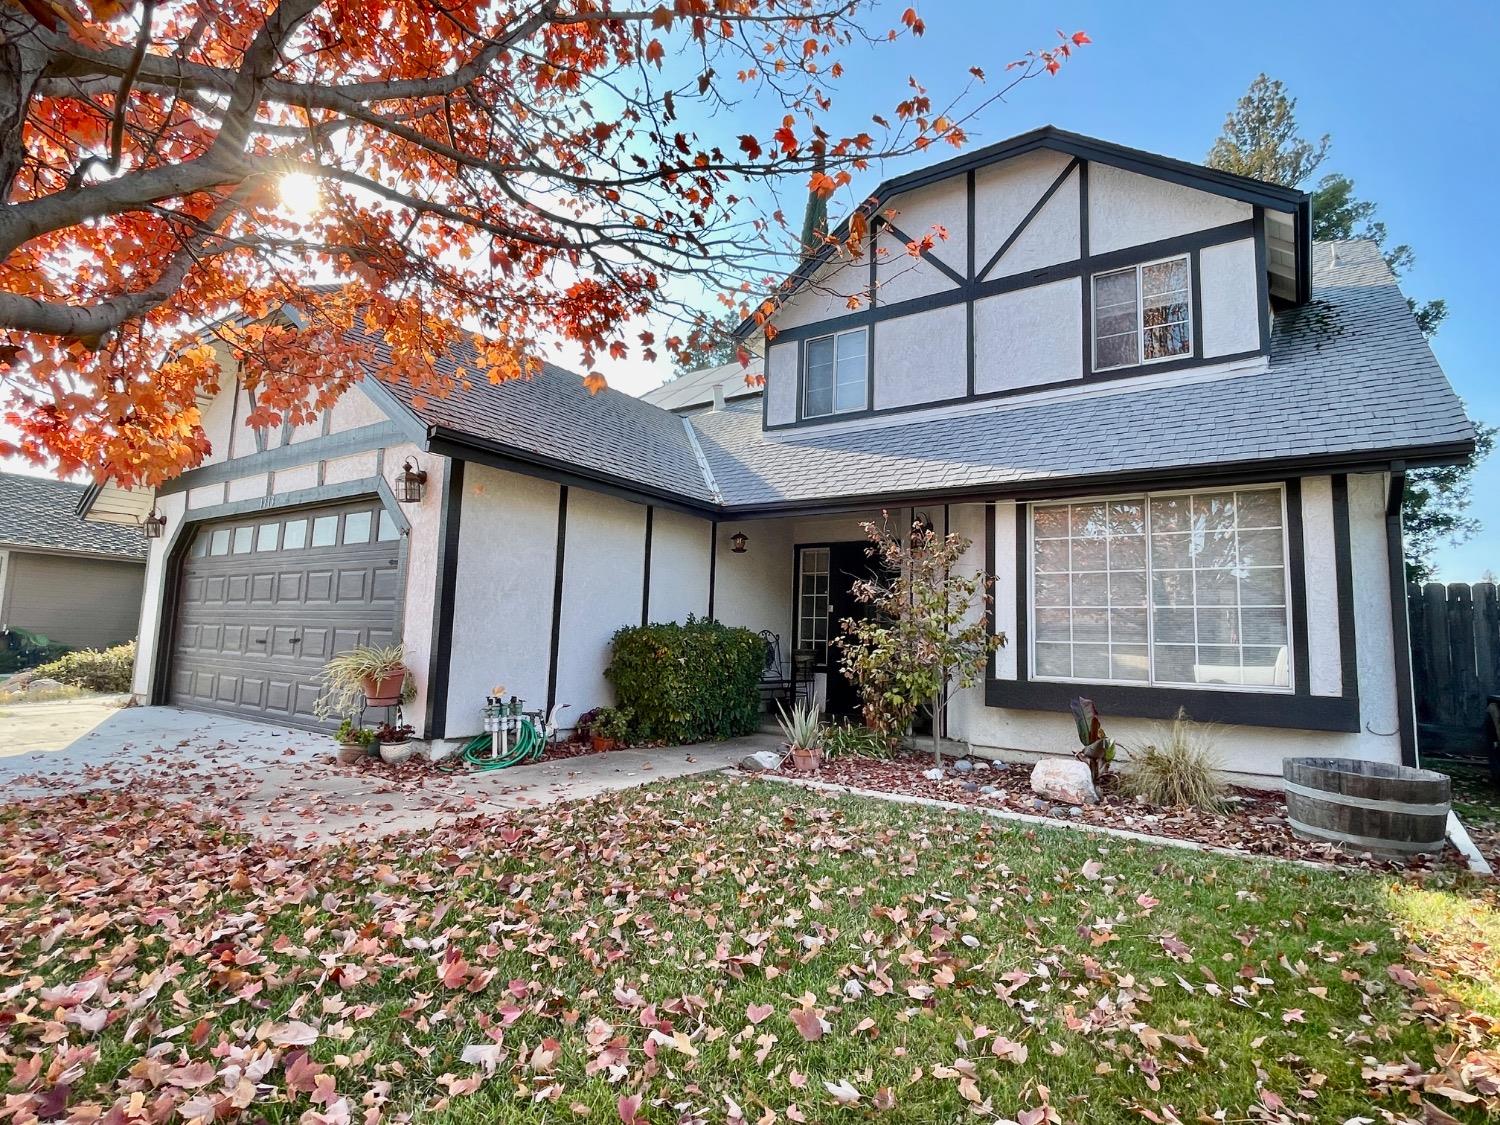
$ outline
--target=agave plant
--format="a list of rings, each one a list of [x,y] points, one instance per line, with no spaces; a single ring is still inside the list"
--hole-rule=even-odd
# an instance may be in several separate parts
[[[814,752],[821,747],[823,735],[819,712],[815,704],[809,700],[794,704],[790,713],[778,702],[779,717],[778,722],[789,747]]]

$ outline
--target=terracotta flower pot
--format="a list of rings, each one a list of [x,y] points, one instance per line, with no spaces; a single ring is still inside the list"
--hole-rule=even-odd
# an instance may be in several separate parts
[[[387,764],[397,764],[406,760],[412,756],[415,748],[409,740],[401,742],[384,742],[379,745],[380,758]]]
[[[616,748],[618,744],[616,740],[607,737],[596,735],[591,735],[590,740],[592,751],[600,753],[610,751]]]
[[[399,668],[383,676],[377,677],[367,677],[361,682],[368,706],[389,706],[399,702],[406,675],[406,668]]]
[[[354,764],[366,757],[369,752],[366,746],[361,743],[356,742],[352,743],[340,743],[337,752],[337,758],[340,764]]]
[[[793,746],[791,750],[793,768],[799,772],[816,772],[823,763],[823,752],[821,747],[815,748],[808,748]]]

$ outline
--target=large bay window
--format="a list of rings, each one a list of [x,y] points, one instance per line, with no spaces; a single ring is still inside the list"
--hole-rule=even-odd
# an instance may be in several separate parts
[[[1185,256],[1096,274],[1093,278],[1094,371],[1139,365],[1192,354],[1191,296],[1189,259]]]
[[[1210,491],[1146,494],[1098,500],[1035,504],[1031,510],[1031,657],[1034,679],[1278,690],[1291,690],[1284,491],[1279,486]]]

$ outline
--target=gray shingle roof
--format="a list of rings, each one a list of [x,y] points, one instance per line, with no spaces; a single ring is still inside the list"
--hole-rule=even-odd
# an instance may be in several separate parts
[[[416,391],[406,382],[382,384],[425,424],[439,426],[528,457],[706,503],[715,501],[682,418],[634,397],[608,388],[591,396],[579,376],[548,363],[537,376],[494,384],[479,378],[466,387],[456,386],[444,397]],[[450,373],[462,358],[449,357]]]
[[[1430,450],[1441,454],[1472,440],[1473,428],[1373,243],[1361,241],[1315,245],[1313,300],[1275,318],[1269,369],[1173,386],[1144,388],[1124,380],[1063,399],[997,400],[987,409],[901,422],[881,421],[833,432],[821,427],[763,434],[758,401],[689,417],[727,506],[746,506],[997,486],[1109,474],[1125,475],[1282,459]]]
[[[126,526],[87,522],[76,514],[76,508],[87,486],[53,479],[0,472],[0,547],[109,555],[144,562],[148,545],[140,529]]]

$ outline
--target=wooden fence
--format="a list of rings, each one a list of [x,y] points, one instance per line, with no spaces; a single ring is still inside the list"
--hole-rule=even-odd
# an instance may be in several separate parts
[[[1421,751],[1468,756],[1487,755],[1486,708],[1491,695],[1500,695],[1500,604],[1495,583],[1482,582],[1472,585],[1431,583],[1407,587],[1416,703]]]

